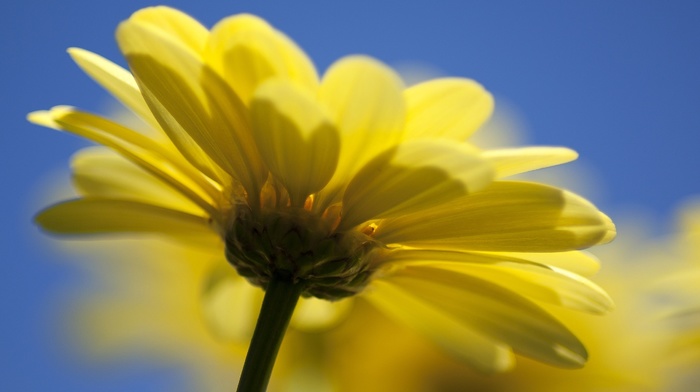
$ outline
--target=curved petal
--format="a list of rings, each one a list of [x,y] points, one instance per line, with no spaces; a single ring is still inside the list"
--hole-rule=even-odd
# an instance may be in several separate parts
[[[404,290],[397,285],[377,279],[362,295],[365,298],[385,313],[399,322],[407,325],[428,337],[446,351],[467,362],[479,370],[486,373],[502,372],[512,367],[514,363],[514,357],[508,347],[474,330],[468,324],[462,323],[449,313],[445,312],[422,299],[422,293],[414,293]]]
[[[80,68],[108,91],[116,98],[150,125],[154,130],[162,131],[157,121],[154,117],[144,99],[133,76],[130,72],[116,64],[94,53],[78,48],[69,48],[68,52],[72,58]]]
[[[306,88],[311,92],[315,92],[318,86],[318,76],[312,62],[306,55],[292,40],[260,18],[246,13],[225,18],[213,27],[205,52],[206,62],[221,75],[245,103],[249,103],[257,87],[270,77],[278,77],[290,80]]]
[[[156,29],[178,41],[192,50],[198,53],[202,53],[204,49],[209,36],[209,31],[204,26],[187,14],[173,8],[165,6],[155,6],[143,8],[137,11],[130,16],[129,21],[151,26]]]
[[[445,270],[407,267],[400,270],[386,280],[406,291],[420,297],[425,304],[449,315],[460,322],[493,339],[511,346],[514,351],[542,362],[565,368],[577,368],[583,366],[587,358],[586,349],[576,337],[563,325],[536,305],[520,295],[481,279]]]
[[[594,275],[600,270],[600,262],[595,256],[585,251],[567,251],[563,252],[537,253],[530,252],[526,253],[506,252],[486,253],[499,257],[503,257],[528,260],[532,262],[566,270],[579,275],[589,277]]]
[[[586,200],[568,191],[535,183],[499,181],[491,184],[488,188],[458,200],[421,213],[398,217],[381,223],[374,234],[377,239],[385,243],[399,243],[413,246],[501,252],[551,252],[575,250],[610,241],[615,235],[615,228],[611,220]]]
[[[117,31],[117,40],[127,59],[146,101],[161,125],[179,149],[191,162],[209,175],[216,174],[217,166],[241,182],[252,197],[258,194],[267,176],[267,171],[261,161],[252,138],[247,110],[240,100],[224,81],[204,64],[200,55],[157,29],[137,21],[128,20],[120,25]]]
[[[167,183],[147,172],[132,162],[110,150],[102,147],[93,147],[81,150],[72,157],[71,164],[73,184],[82,196],[90,197],[129,200],[138,201],[190,213],[196,215],[203,215],[202,210],[189,199],[180,194]],[[181,183],[184,179],[178,179]]]
[[[193,168],[178,155],[173,155],[170,151],[163,148],[157,143],[143,135],[121,126],[101,117],[78,111],[70,107],[56,107],[49,111],[41,111],[30,113],[28,119],[34,123],[55,129],[62,129],[96,142],[114,150],[124,157],[158,178],[166,182],[212,215],[216,214],[215,199],[220,192],[199,172]]]
[[[294,205],[303,206],[307,196],[322,189],[330,179],[336,168],[340,146],[340,139],[337,131],[321,108],[307,91],[290,82],[280,79],[272,79],[265,83],[257,90],[251,103],[252,122],[255,130],[253,134],[260,152],[271,172],[278,177],[288,191]]]
[[[570,162],[578,158],[578,154],[573,150],[563,147],[524,147],[520,148],[511,148],[505,149],[487,150],[482,153],[483,158],[492,163],[496,170],[496,177],[500,178],[531,171],[538,169],[554,166]]]
[[[179,238],[187,237],[192,240],[213,242],[219,239],[210,226],[207,217],[194,215],[180,211],[134,201],[106,199],[90,199],[71,200],[53,205],[42,211],[35,217],[35,221],[45,230],[53,234],[62,235],[93,235],[109,233],[127,233],[146,232],[177,236]]]
[[[485,187],[492,179],[492,167],[479,157],[478,151],[464,144],[435,140],[404,143],[380,155],[362,168],[348,185],[343,198],[343,213],[339,230],[346,229],[371,219],[376,219],[414,213],[455,199]]]
[[[323,209],[332,203],[339,201],[344,187],[349,179],[367,162],[382,152],[398,144],[402,139],[403,126],[405,118],[405,105],[402,95],[403,86],[399,77],[387,66],[372,58],[361,56],[342,58],[330,67],[323,79],[318,94],[318,99],[327,108],[331,118],[341,133],[341,153],[337,172],[329,185],[317,198],[318,208]]]
[[[404,95],[407,105],[407,116],[405,132],[405,138],[435,137],[464,141],[470,136],[491,116],[494,106],[493,97],[479,84],[473,80],[458,78],[442,78],[421,83],[405,90]]]
[[[383,264],[409,262],[417,260],[437,260],[448,262],[488,264],[503,262],[526,264],[553,267],[584,276],[591,276],[599,270],[600,264],[597,258],[588,252],[580,251],[541,253],[493,252],[485,252],[454,250],[409,248],[403,247],[385,253],[378,264]]]
[[[564,270],[540,265],[510,262],[486,257],[479,258],[480,254],[468,254],[464,261],[440,260],[441,253],[438,251],[422,259],[404,262],[401,266],[407,266],[415,270],[417,274],[424,272],[427,276],[431,275],[431,270],[436,269],[471,276],[491,283],[507,289],[527,298],[590,313],[603,314],[613,309],[613,302],[609,295],[598,286],[586,279]]]

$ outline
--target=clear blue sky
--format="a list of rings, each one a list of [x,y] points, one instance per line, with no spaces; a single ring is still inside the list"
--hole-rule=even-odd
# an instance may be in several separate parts
[[[688,196],[700,194],[700,22],[700,1],[413,1],[357,0],[345,2],[315,1],[240,1],[175,1],[163,2],[188,12],[209,26],[224,16],[247,11],[266,18],[301,44],[321,71],[340,56],[356,53],[370,54],[390,64],[416,61],[433,65],[448,75],[472,77],[518,110],[528,130],[530,143],[573,147],[598,176],[605,191],[596,202],[613,216],[627,204],[648,208],[660,221]],[[70,154],[86,143],[76,138],[26,123],[26,112],[65,103],[91,110],[102,110],[107,95],[74,65],[64,50],[71,46],[86,48],[123,64],[113,38],[114,27],[139,7],[158,4],[144,1],[8,1],[1,12],[2,76],[2,177],[5,190],[2,195],[2,282],[0,294],[4,320],[0,324],[0,384],[23,385],[25,390],[111,391],[158,390],[172,384],[167,372],[143,371],[138,366],[86,379],[79,369],[65,363],[50,333],[51,298],[78,278],[54,255],[35,245],[36,232],[30,222],[41,181],[58,168],[66,168]]]

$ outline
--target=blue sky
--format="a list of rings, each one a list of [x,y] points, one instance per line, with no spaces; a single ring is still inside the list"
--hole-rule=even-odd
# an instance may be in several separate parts
[[[700,3],[692,1],[417,1],[359,0],[345,2],[303,1],[176,1],[162,2],[186,11],[210,26],[224,16],[245,11],[264,17],[299,43],[322,71],[342,55],[360,53],[371,55],[391,65],[413,62],[431,65],[445,74],[474,78],[495,94],[499,102],[516,109],[531,144],[567,146],[576,149],[603,189],[594,201],[613,217],[630,205],[649,211],[662,227],[677,204],[692,195],[700,195],[700,142]],[[170,373],[161,369],[144,370],[133,364],[117,371],[86,378],[78,367],[65,363],[51,330],[51,302],[56,293],[79,279],[54,253],[36,246],[38,235],[30,221],[48,174],[67,167],[69,155],[86,143],[78,138],[28,124],[25,113],[64,103],[95,111],[103,110],[108,96],[74,65],[64,50],[71,46],[83,47],[123,64],[112,35],[117,24],[139,8],[157,3],[141,1],[15,1],[3,6],[0,40],[5,56],[2,61],[3,81],[2,179],[5,185],[2,199],[3,282],[0,294],[6,320],[0,326],[0,390],[3,382],[30,390],[112,391],[125,390],[156,390],[175,385]]]

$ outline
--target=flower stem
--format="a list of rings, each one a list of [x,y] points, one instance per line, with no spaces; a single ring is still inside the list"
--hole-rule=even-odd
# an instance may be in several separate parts
[[[303,290],[303,284],[274,278],[269,281],[255,329],[247,354],[238,387],[237,392],[262,392],[266,390],[275,360],[288,325],[300,295]]]

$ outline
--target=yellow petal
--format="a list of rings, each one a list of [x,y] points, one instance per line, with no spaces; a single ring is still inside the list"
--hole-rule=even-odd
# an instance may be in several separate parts
[[[232,90],[210,69],[206,67],[198,54],[149,25],[129,21],[121,23],[117,31],[117,40],[127,59],[146,101],[161,125],[182,153],[195,165],[210,175],[217,172],[208,161],[212,160],[222,169],[241,182],[251,196],[257,195],[267,176],[267,171],[262,164],[251,135],[248,114],[245,107]]]
[[[207,325],[216,337],[225,341],[242,343],[249,341],[252,336],[262,301],[264,293],[261,289],[250,284],[243,278],[232,273],[232,270],[228,269],[227,273],[216,274],[207,281],[202,294],[202,314]]]
[[[292,318],[290,322],[290,326],[297,330],[308,331],[321,331],[326,330],[338,324],[351,311],[353,299],[346,299],[332,302],[311,297],[307,298],[301,297],[296,307]]]
[[[531,261],[536,263],[563,269],[579,275],[588,277],[592,276],[598,272],[600,268],[600,261],[593,255],[584,251],[570,251],[566,252],[538,253],[529,252],[529,253],[506,252],[490,253],[490,254]]]
[[[414,213],[455,199],[478,190],[486,186],[492,178],[491,166],[479,157],[478,151],[464,144],[435,140],[424,140],[404,143],[380,155],[369,163],[352,179],[345,192],[343,200],[343,217],[339,229],[347,229],[368,220]]]
[[[92,235],[110,233],[132,233],[143,232],[156,233],[180,237],[187,236],[192,240],[215,242],[218,238],[214,231],[209,227],[208,218],[158,206],[133,201],[102,199],[78,199],[55,204],[42,211],[35,217],[35,221],[45,230],[51,233],[59,235]]]
[[[91,197],[130,200],[143,202],[190,213],[196,215],[203,215],[202,210],[191,201],[178,192],[167,183],[147,172],[135,164],[108,149],[100,147],[93,147],[81,150],[73,156],[71,163],[73,184],[82,196]]]
[[[492,96],[479,84],[473,80],[457,78],[444,78],[429,81],[416,85],[407,89],[404,94],[407,103],[406,138],[437,137],[463,141],[473,134],[492,114],[494,105]]]
[[[401,141],[403,124],[405,119],[405,105],[402,94],[403,85],[400,79],[388,66],[368,57],[356,56],[342,59],[332,65],[324,77],[318,93],[319,99],[327,108],[333,121],[341,132],[342,148],[337,172],[327,189],[322,192],[317,199],[318,209],[323,209],[333,202],[339,201],[344,187],[355,172],[371,159],[383,151],[396,145]]]
[[[130,22],[143,24],[159,30],[164,34],[168,35],[197,53],[203,52],[205,46],[209,36],[209,30],[187,14],[176,9],[165,6],[156,6],[152,7],[143,8],[131,15],[129,19]]]
[[[487,263],[504,262],[542,265],[566,270],[582,276],[591,276],[599,270],[600,264],[597,258],[588,252],[578,251],[543,253],[492,252],[482,252],[455,250],[447,250],[404,248],[399,248],[385,254],[379,263],[384,264],[400,262],[408,262],[418,260],[436,260],[458,262]]]
[[[292,83],[281,79],[272,79],[262,85],[256,92],[251,104],[252,120],[255,132],[253,134],[260,152],[271,172],[278,177],[288,191],[293,204],[301,207],[308,196],[324,187],[333,174],[337,165],[340,142],[339,134],[322,109],[308,92]]]
[[[277,77],[290,80],[314,92],[318,85],[318,78],[315,68],[309,58],[293,41],[261,19],[253,15],[241,14],[224,19],[214,26],[205,51],[206,62],[221,75],[245,103],[249,103],[257,87],[270,77]]]
[[[431,269],[438,269],[471,276],[505,288],[527,298],[591,313],[601,314],[609,312],[614,306],[612,300],[608,294],[598,286],[584,278],[564,270],[540,265],[512,262],[492,258],[477,254],[469,254],[462,260],[441,260],[441,251],[424,254],[425,258],[406,262],[401,265],[409,266],[418,273],[425,270],[428,276]]]
[[[179,156],[174,155],[149,138],[101,117],[78,111],[70,107],[60,106],[54,108],[50,111],[41,111],[30,113],[28,119],[37,124],[57,129],[63,129],[111,148],[127,159],[179,191],[188,198],[212,215],[216,214],[215,200],[220,191]]]
[[[451,203],[440,206],[420,214],[399,217],[382,222],[375,233],[375,238],[385,243],[400,243],[413,246],[505,252],[551,252],[581,249],[609,241],[615,236],[615,229],[612,221],[586,200],[568,191],[535,183],[499,181],[491,184],[488,188]]]
[[[445,350],[470,364],[479,370],[486,373],[502,372],[511,368],[514,363],[514,358],[508,347],[472,329],[468,324],[462,323],[450,314],[422,300],[422,293],[406,291],[394,284],[377,279],[362,295],[366,299],[395,320],[412,328],[425,335]]]
[[[116,64],[94,53],[78,48],[71,48],[67,51],[80,68],[101,85],[128,108],[134,112],[156,130],[160,130],[160,126],[154,117],[140,92],[136,82],[130,72]]]
[[[587,352],[579,340],[564,326],[540,308],[520,295],[481,279],[440,269],[414,268],[408,267],[401,270],[386,280],[419,297],[427,304],[450,315],[460,322],[493,339],[509,345],[516,352],[551,365],[568,368],[579,368],[586,362]]]
[[[575,151],[562,147],[525,147],[521,148],[515,148],[488,150],[483,152],[483,157],[491,162],[495,166],[497,179],[534,170],[558,165],[572,161],[577,159],[578,155]]]

